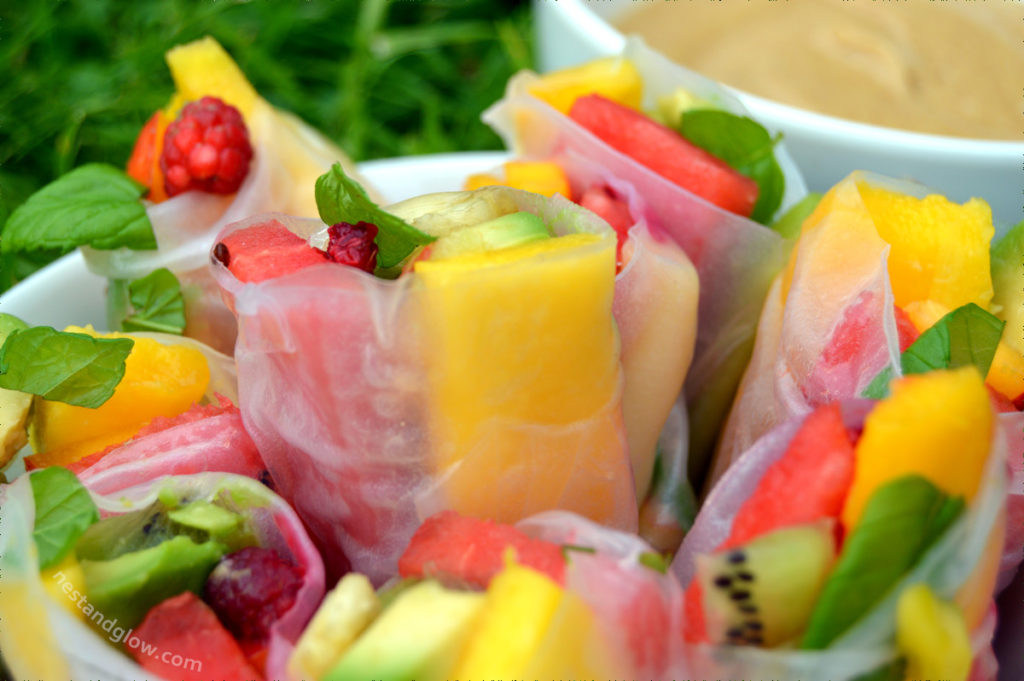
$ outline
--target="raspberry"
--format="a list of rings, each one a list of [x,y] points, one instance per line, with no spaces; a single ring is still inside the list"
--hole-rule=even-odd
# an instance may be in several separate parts
[[[237,191],[247,175],[253,152],[244,120],[237,109],[214,97],[207,96],[184,107],[176,120],[169,125],[165,133],[160,160],[167,195],[172,196],[194,189],[211,193],[228,194]]]
[[[245,648],[247,644],[262,644],[268,640],[271,626],[294,604],[297,593],[302,583],[302,571],[278,555],[274,550],[260,547],[248,547],[224,557],[210,574],[205,585],[203,597],[226,627]]]
[[[375,240],[379,229],[373,223],[361,222],[355,225],[344,222],[332,225],[328,230],[329,238],[327,253],[329,258],[334,262],[355,267],[372,273],[376,266],[376,257],[378,250]]]

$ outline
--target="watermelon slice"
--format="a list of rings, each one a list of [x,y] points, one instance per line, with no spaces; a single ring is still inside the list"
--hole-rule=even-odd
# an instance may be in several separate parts
[[[617,248],[616,252],[617,264],[619,268],[624,264],[622,254],[624,244],[628,238],[628,230],[634,223],[630,210],[626,202],[619,198],[615,194],[609,187],[602,185],[592,185],[585,190],[578,203],[603,219],[615,230],[617,237]]]
[[[326,253],[310,246],[304,239],[292,232],[275,219],[229,233],[214,247],[213,254],[240,282],[258,282],[286,275],[313,265],[330,262]]]
[[[820,407],[808,416],[790,442],[784,454],[766,471],[752,495],[743,503],[733,520],[730,535],[717,550],[724,550],[741,545],[763,534],[780,528],[812,522],[821,519],[839,517],[852,482],[855,464],[854,449],[851,435],[843,423],[839,405],[831,404]],[[692,642],[707,641],[699,580],[693,579],[685,593],[686,639]]]
[[[651,119],[637,111],[596,94],[577,98],[569,114],[574,121],[591,132],[607,144],[681,187],[726,210],[747,217],[751,215],[759,192],[756,182],[734,170],[723,161],[691,143],[675,131]]]
[[[263,678],[247,661],[238,644],[219,621],[213,611],[192,592],[186,592],[164,601],[150,610],[141,624],[125,642],[128,651],[145,670],[164,678],[185,681],[208,681],[213,678],[222,681],[259,681]]]
[[[460,515],[454,511],[443,511],[427,519],[416,532],[398,563],[399,573],[402,577],[431,577],[452,585],[468,585],[486,588],[492,578],[505,567],[505,555],[508,548],[514,549],[517,562],[547,575],[560,584],[564,583],[565,560],[559,544],[531,538],[513,526]]]

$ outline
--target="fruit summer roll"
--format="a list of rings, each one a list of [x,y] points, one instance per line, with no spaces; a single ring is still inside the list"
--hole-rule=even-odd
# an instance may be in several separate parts
[[[0,400],[5,416],[2,426],[5,432],[4,464],[23,464],[29,470],[62,465],[87,480],[94,491],[105,493],[166,474],[224,471],[257,477],[266,470],[233,402],[237,397],[234,361],[192,339],[164,334],[99,334],[90,327],[69,327],[62,333],[48,327],[30,327],[10,315],[0,315]],[[27,441],[34,452],[21,459],[13,459]]]
[[[710,493],[671,568],[686,587],[686,636],[692,655],[691,666],[679,671],[692,678],[791,678],[844,680],[858,678],[943,679],[995,679],[995,662],[990,646],[995,616],[993,597],[1003,544],[1006,486],[1005,435],[998,424],[981,374],[973,365],[901,377],[891,383],[891,396],[879,401],[857,400],[826,404],[769,432],[735,462]]]
[[[862,396],[880,397],[891,376],[973,363],[983,374],[1009,441],[1008,458],[1017,479],[1011,488],[1010,513],[1024,518],[1024,463],[1024,422],[1018,410],[1024,390],[1024,335],[1011,324],[1006,324],[992,313],[1017,314],[1020,257],[1024,255],[1015,232],[1003,239],[999,258],[989,256],[994,227],[988,205],[975,198],[960,206],[915,184],[856,172],[829,191],[806,221],[787,268],[776,278],[762,312],[754,354],[725,427],[714,470],[715,479],[750,445],[774,426],[833,400]],[[1011,575],[1019,561],[1024,538],[1014,522],[1009,533],[1004,577]],[[1000,298],[994,298],[993,274],[1000,283]]]
[[[233,60],[216,41],[209,37],[171,49],[165,56],[176,88],[167,105],[153,114],[140,133],[125,172],[107,164],[82,165],[40,191],[13,213],[3,232],[3,250],[70,249],[81,246],[90,270],[108,278],[108,325],[111,329],[183,332],[229,354],[236,334],[232,315],[225,309],[206,265],[209,248],[222,226],[256,213],[274,210],[311,217],[316,215],[312,186],[316,178],[337,161],[352,167],[344,153],[328,139],[290,113],[274,108],[256,92]]]
[[[667,244],[638,242],[630,265],[634,275],[616,277],[616,238],[605,222],[567,201],[501,187],[421,197],[380,210],[337,167],[317,185],[323,222],[277,216],[252,218],[226,229],[213,251],[215,274],[237,316],[240,404],[245,422],[275,480],[318,537],[332,569],[350,565],[378,582],[392,571],[399,552],[423,517],[443,508],[508,522],[554,507],[572,510],[615,527],[636,528],[637,504],[624,400],[666,415],[685,375],[678,347],[693,342],[697,277],[682,252]],[[620,364],[620,344],[647,343],[666,360],[663,373],[636,374]],[[679,311],[669,325],[652,324],[639,304],[632,315],[612,316],[620,299],[655,298],[674,301]],[[662,423],[634,422],[658,435]],[[660,349],[654,331],[666,334],[669,348]],[[637,463],[650,473],[649,452]]]
[[[447,510],[427,519],[414,535],[399,562],[400,576],[376,591],[365,576],[349,572],[329,594],[298,643],[288,664],[289,678],[315,681],[372,678],[384,680],[478,678],[669,678],[673,631],[680,632],[682,592],[662,557],[634,535],[611,530],[564,511],[548,512],[527,519],[514,526],[468,517]]]
[[[567,196],[603,216],[622,233],[635,224],[647,225],[654,234],[666,236],[683,248],[699,273],[701,289],[697,343],[685,393],[691,423],[689,473],[696,485],[703,478],[718,431],[751,350],[758,314],[772,278],[782,267],[789,244],[778,231],[769,227],[781,206],[789,207],[806,193],[801,176],[772,135],[749,118],[741,103],[722,87],[672,63],[634,40],[622,55],[539,77],[527,71],[510,80],[504,99],[483,115],[520,161],[553,163],[565,173]],[[518,185],[523,172],[514,166],[501,178],[473,177],[474,183],[501,182]],[[524,181],[553,187],[527,172]]]
[[[0,609],[7,624],[0,632],[5,662],[18,678],[184,679],[198,681],[213,678],[236,681],[281,678],[293,645],[324,595],[323,563],[293,510],[265,486],[249,478],[220,474],[166,477],[103,496],[88,489],[68,470],[55,467],[29,473],[0,488],[0,523],[3,527],[0,556]]]

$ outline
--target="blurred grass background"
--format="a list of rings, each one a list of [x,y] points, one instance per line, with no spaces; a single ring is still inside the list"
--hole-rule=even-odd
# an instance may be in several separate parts
[[[212,34],[233,56],[259,92],[272,103],[297,114],[336,141],[356,160],[419,154],[501,148],[500,139],[478,120],[481,112],[500,97],[510,74],[533,65],[529,3],[504,1],[286,0],[151,0],[127,3],[120,0],[0,1],[0,112],[0,228],[10,212],[34,191],[77,165],[97,160],[120,166],[128,160],[137,133],[154,110],[165,105],[174,89],[162,55],[174,45]],[[0,292],[60,254],[5,255],[0,263]]]

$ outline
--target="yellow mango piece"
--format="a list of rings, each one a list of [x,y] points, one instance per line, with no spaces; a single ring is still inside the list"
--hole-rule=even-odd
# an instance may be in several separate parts
[[[464,183],[463,189],[469,191],[479,189],[488,186],[504,186],[505,182],[500,178],[492,174],[487,173],[471,174]]]
[[[603,637],[591,610],[579,596],[567,590],[562,598],[545,637],[523,675],[514,678],[531,679],[623,679],[632,678],[616,651]]]
[[[908,474],[920,474],[949,495],[962,495],[970,502],[978,488],[989,449],[994,418],[985,386],[977,369],[969,366],[952,370],[942,370],[906,376],[893,382],[891,396],[878,404],[866,418],[863,433],[856,447],[856,463],[853,482],[842,512],[842,520],[848,531],[856,526],[868,498],[884,483]]]
[[[134,346],[126,361],[125,373],[111,398],[96,410],[37,398],[30,428],[30,438],[34,449],[42,454],[32,456],[37,465],[65,465],[128,438],[157,416],[173,417],[185,411],[203,398],[210,378],[210,372],[206,359],[200,351],[185,345],[164,345],[152,339],[117,333],[97,333],[90,327],[84,328],[69,326],[66,331],[107,338],[133,338]]]
[[[50,625],[46,609],[40,607],[40,599],[46,598],[32,574],[31,580],[11,576],[13,571],[5,568],[0,585],[0,647],[3,651],[4,661],[16,679],[67,679],[71,678],[64,655],[54,652],[59,650],[56,635]]]
[[[907,659],[906,680],[939,679],[950,681],[966,681],[971,666],[972,654],[969,635],[962,614],[956,606],[938,598],[926,584],[917,584],[907,588],[901,593],[897,607],[897,646]]]
[[[598,94],[624,105],[636,109],[640,108],[643,90],[643,81],[641,75],[631,61],[621,57],[607,57],[576,66],[545,74],[527,88],[530,94],[546,102],[561,112],[567,114],[578,97],[590,94]]]
[[[215,96],[238,109],[247,120],[250,116],[259,96],[236,63],[216,40],[208,36],[187,44],[174,47],[166,53],[165,57],[178,93],[184,101],[195,100],[207,95]]]
[[[465,679],[482,679],[486,678],[507,679],[525,678],[523,674],[524,666],[537,649],[562,598],[563,589],[547,576],[533,569],[512,563],[494,578],[488,587],[482,614],[475,630],[467,642],[452,678]]]
[[[88,619],[77,604],[78,598],[73,598],[76,591],[80,595],[85,593],[85,577],[80,565],[73,551],[70,551],[61,562],[41,572],[40,578],[44,588],[48,594],[68,612],[84,622]]]
[[[888,267],[896,305],[903,307],[915,301],[932,300],[952,310],[971,301],[986,309],[994,296],[990,268],[990,243],[994,233],[990,206],[980,199],[972,199],[960,206],[939,195],[930,195],[922,199],[873,186],[861,180],[858,184],[860,195],[877,228],[879,236],[891,246]]]
[[[985,380],[988,385],[1012,402],[1024,395],[1024,355],[1004,340],[1000,340]],[[913,303],[907,306],[905,311],[919,333],[931,327],[952,310],[934,301],[928,300]],[[1006,338],[1008,329],[1004,329],[1003,337]]]
[[[465,514],[510,523],[543,509],[570,509],[597,521],[621,517],[621,481],[631,479],[619,405],[622,384],[618,338],[611,313],[615,271],[615,238],[573,234],[499,250],[415,263],[420,288],[432,410],[431,447],[435,469],[444,471],[443,490],[451,508]]]
[[[563,169],[557,163],[542,161],[510,161],[505,164],[506,185],[511,187],[528,191],[549,197],[559,194],[567,198],[571,198],[571,191],[568,179]]]

